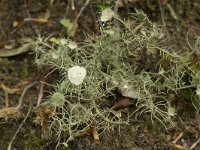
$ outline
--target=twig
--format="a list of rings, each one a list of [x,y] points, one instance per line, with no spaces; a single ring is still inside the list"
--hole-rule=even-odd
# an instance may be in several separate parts
[[[166,25],[164,17],[164,11],[161,5],[161,4],[160,0],[158,0],[159,10],[160,10],[162,22],[165,27],[166,27]]]
[[[9,100],[7,87],[2,83],[1,86],[4,91],[5,95],[5,106],[8,107],[9,107]]]
[[[183,132],[182,132],[178,135],[180,136],[176,136],[178,137],[172,142],[173,144],[177,143],[178,140],[183,136]]]
[[[200,143],[200,137],[195,143],[194,142],[190,148],[190,150],[194,149],[197,145],[198,144]]]
[[[73,38],[75,36],[78,26],[78,20],[83,11],[86,7],[88,4],[90,0],[87,0],[83,7],[82,7],[80,11],[76,17],[72,22],[69,27],[68,26],[67,33],[68,37]]]
[[[9,92],[5,91],[5,106],[8,107],[9,107],[9,100],[8,93]]]
[[[77,22],[79,18],[83,11],[86,7],[90,1],[91,0],[87,0],[83,7],[82,7],[80,11],[75,19],[75,22]]]
[[[22,122],[19,126],[17,130],[11,140],[7,149],[7,150],[11,150],[12,145],[16,137],[23,125],[27,119],[31,111],[32,107],[32,103],[31,101],[29,109],[25,117]]]
[[[73,10],[75,10],[75,7],[74,0],[71,0],[72,11]]]
[[[32,83],[25,87],[19,99],[19,103],[18,104],[15,108],[17,110],[19,110],[20,106],[21,107],[23,100],[23,98],[27,91],[32,87],[38,84],[38,81],[36,81]]]
[[[43,95],[44,91],[44,82],[40,82],[40,86],[39,91],[37,102],[37,108],[39,106],[42,100]]]
[[[99,30],[99,23],[98,25],[96,15],[93,10],[93,6],[91,4],[90,6],[90,10],[93,21],[94,26],[96,34],[97,33],[101,32]]]
[[[3,36],[7,38],[7,36],[2,26],[1,21],[0,22],[0,30]],[[0,5],[1,5],[1,4],[0,3]]]
[[[23,21],[26,22],[30,22],[43,23],[47,23],[48,22],[48,18],[24,18]]]

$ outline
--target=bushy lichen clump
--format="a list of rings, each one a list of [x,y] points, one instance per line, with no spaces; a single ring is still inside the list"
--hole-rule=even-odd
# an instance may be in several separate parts
[[[136,95],[133,100],[136,104],[137,108],[134,115],[140,115],[144,113],[150,114],[152,121],[156,118],[164,125],[168,122],[172,123],[171,118],[174,114],[174,110],[171,103],[180,91],[188,87],[196,87],[185,77],[192,72],[190,60],[191,54],[183,55],[179,55],[171,50],[164,48],[163,43],[166,38],[164,31],[150,21],[144,13],[138,12],[134,16],[130,22],[123,22],[118,19],[113,24],[111,21],[107,28],[102,28],[102,35],[98,37],[93,41],[89,38],[84,42],[78,44],[67,39],[59,39],[55,45],[51,44],[46,40],[39,38],[38,43],[35,50],[36,54],[36,63],[40,66],[45,66],[59,70],[63,78],[57,84],[55,89],[46,104],[55,109],[51,117],[51,131],[57,134],[59,140],[63,132],[68,132],[68,137],[66,143],[74,138],[76,134],[90,126],[94,126],[102,131],[111,128],[115,125],[124,124],[128,124],[129,116],[125,117],[121,117],[115,116],[107,105],[109,98],[117,88],[124,86],[130,85],[134,88]],[[68,77],[68,72],[70,68],[75,66],[79,66],[86,69],[86,75],[81,83],[76,85],[71,82]]]

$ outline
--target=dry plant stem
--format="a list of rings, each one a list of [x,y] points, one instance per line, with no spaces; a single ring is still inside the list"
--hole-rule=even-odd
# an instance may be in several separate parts
[[[45,79],[55,71],[58,69],[54,69],[48,73],[44,76],[44,80]],[[43,82],[42,80],[41,82]]]
[[[176,144],[172,143],[171,146],[173,149],[178,150],[189,150],[191,149],[186,148],[181,145]]]
[[[131,29],[126,25],[127,24],[123,22],[125,21],[123,21],[119,18],[116,16],[114,18],[121,22],[127,29],[131,31]],[[141,24],[141,26],[142,26],[142,25]]]
[[[50,0],[50,6],[49,6],[51,9],[54,2],[54,0]]]
[[[83,11],[86,7],[90,1],[91,0],[87,0],[83,7],[81,9],[79,13],[75,19],[74,21],[77,22],[79,18]]]
[[[30,22],[43,23],[47,23],[48,21],[48,19],[46,18],[24,18],[24,20],[22,21],[26,22]]]
[[[14,34],[19,30],[22,28],[25,23],[26,22],[23,22],[19,24],[15,29],[10,32],[9,36]]]
[[[194,149],[197,145],[198,144],[200,143],[200,137],[195,143],[194,142],[190,148],[190,150]]]
[[[15,108],[16,110],[20,110],[19,109],[21,106],[23,102],[23,98],[27,91],[32,87],[38,84],[38,81],[36,81],[32,83],[25,87],[19,99],[19,103],[18,104]]]
[[[172,142],[173,144],[177,143],[177,142],[183,135],[183,133],[184,132],[180,133],[178,137]]]
[[[166,23],[164,17],[164,9],[162,7],[160,0],[158,0],[159,10],[160,10],[162,22],[165,27],[166,30]]]
[[[189,34],[192,29],[192,26],[188,31],[186,35],[186,41],[189,47],[193,52],[194,50],[194,49],[190,43],[189,40],[188,36],[189,38]]]
[[[11,150],[12,146],[12,144],[14,141],[16,137],[23,125],[27,119],[31,111],[32,107],[32,103],[30,103],[29,109],[25,117],[22,122],[19,126],[17,130],[11,140],[7,149],[7,150]]]
[[[1,21],[0,23],[0,27],[1,35],[2,35],[7,38],[7,36],[1,24]],[[1,5],[1,4],[0,3],[0,5]]]
[[[71,0],[72,11],[73,10],[75,10],[75,7],[74,0]]]
[[[40,82],[40,86],[39,91],[37,102],[37,108],[39,106],[42,100],[43,95],[44,91],[44,82]]]
[[[5,103],[6,107],[9,107],[9,100],[8,93],[9,92],[5,91]]]
[[[9,103],[8,90],[7,92],[6,88],[4,84],[1,84],[2,89],[4,90],[5,96],[5,106],[8,107],[9,107]]]
[[[97,22],[96,14],[94,12],[93,7],[94,6],[90,5],[90,10],[93,21],[94,26],[95,28],[95,32],[98,33],[99,33],[99,24]]]

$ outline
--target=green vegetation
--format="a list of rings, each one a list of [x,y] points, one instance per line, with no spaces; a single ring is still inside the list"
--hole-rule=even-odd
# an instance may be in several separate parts
[[[124,22],[118,18],[108,22],[108,27],[102,27],[102,35],[95,38],[95,42],[88,38],[84,42],[76,44],[69,39],[60,39],[60,44],[53,43],[49,43],[49,39],[39,38],[35,49],[36,57],[36,62],[38,66],[44,66],[59,70],[62,77],[55,86],[55,91],[51,91],[51,94],[45,104],[54,109],[51,118],[51,122],[50,129],[52,134],[57,139],[59,144],[64,143],[66,144],[71,140],[81,131],[85,130],[90,126],[95,126],[101,132],[112,128],[117,125],[128,124],[131,116],[139,116],[146,113],[150,115],[152,121],[157,120],[167,128],[169,123],[173,125],[172,117],[175,115],[175,109],[173,106],[173,101],[180,96],[183,90],[189,89],[194,93],[195,97],[199,97],[200,78],[198,69],[194,70],[198,63],[198,60],[193,64],[193,52],[177,53],[171,49],[164,46],[167,39],[165,31],[160,27],[152,23],[143,12],[138,11],[133,17],[134,22]],[[133,100],[137,108],[134,112],[128,112],[121,117],[115,116],[112,112],[109,106],[106,105],[112,96],[116,96],[114,91],[118,88],[128,85],[133,86],[137,94]],[[75,85],[69,79],[68,70],[75,66],[79,66],[86,69],[86,76],[80,84]],[[66,141],[61,140],[63,133],[68,133]],[[199,39],[193,50],[194,51],[200,48]],[[199,99],[195,99],[196,108],[199,108]]]
[[[42,150],[41,146],[42,148],[42,140],[38,137],[35,135],[31,133],[27,133],[25,136],[25,138],[28,140],[25,141],[25,145],[24,149],[27,150],[33,149],[33,148],[37,150],[41,149]]]

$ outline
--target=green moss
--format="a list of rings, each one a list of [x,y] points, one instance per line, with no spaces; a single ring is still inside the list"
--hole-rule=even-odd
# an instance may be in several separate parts
[[[26,141],[25,142],[24,150],[42,150],[43,148],[42,149],[43,144],[42,146],[42,142],[41,138],[40,138],[33,134],[29,132],[29,134],[28,132],[25,136]]]

